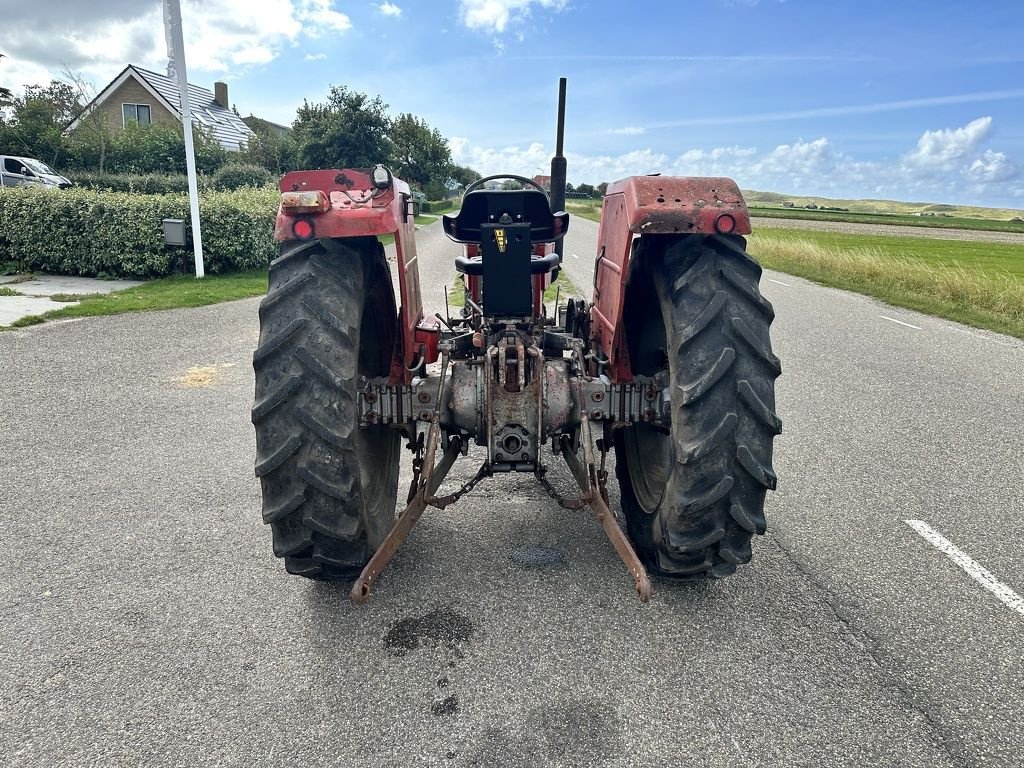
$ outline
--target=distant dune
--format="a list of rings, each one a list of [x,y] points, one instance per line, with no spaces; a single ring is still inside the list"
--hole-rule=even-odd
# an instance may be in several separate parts
[[[852,212],[936,216],[1005,220],[1016,218],[1024,218],[1024,210],[1003,208],[994,208],[941,204],[923,202],[905,202],[886,200],[862,199],[835,199],[813,196],[787,195],[774,192],[764,192],[744,189],[743,193],[748,205],[782,206],[787,202],[792,203],[794,208],[804,208],[809,205],[815,205],[819,208],[844,208]]]

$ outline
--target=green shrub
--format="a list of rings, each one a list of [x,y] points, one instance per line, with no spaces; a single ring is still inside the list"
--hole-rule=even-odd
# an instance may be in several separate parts
[[[192,248],[168,247],[163,242],[162,220],[169,217],[190,220],[188,198],[186,194],[145,194],[78,189],[57,191],[17,187],[0,192],[0,249],[0,261],[13,261],[30,271],[86,276],[148,278],[191,269]],[[203,229],[204,261],[208,273],[219,273],[265,266],[276,253],[273,230],[278,194],[273,190],[245,190],[230,192],[205,191],[200,200]]]
[[[442,200],[438,201],[427,201],[421,204],[420,211],[423,213],[441,213],[453,210],[456,206],[455,202],[451,200]]]
[[[234,190],[246,187],[258,188],[271,186],[274,182],[274,178],[268,170],[261,166],[250,164],[231,164],[223,167],[213,176],[213,187],[220,190]]]
[[[134,192],[150,194],[188,193],[187,175],[183,174],[102,174],[86,172],[78,172],[68,176],[76,185],[90,189],[120,192]],[[207,177],[198,177],[199,186],[202,190],[210,185]]]

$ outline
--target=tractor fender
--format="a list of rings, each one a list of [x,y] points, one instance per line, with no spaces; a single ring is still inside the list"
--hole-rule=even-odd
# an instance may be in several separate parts
[[[386,189],[376,189],[368,169],[333,169],[290,172],[282,177],[279,186],[282,195],[275,226],[275,240],[317,239],[325,241],[393,235],[401,303],[398,310],[400,331],[399,345],[395,351],[390,379],[394,382],[410,383],[414,370],[437,359],[440,327],[436,319],[424,317],[417,261],[414,216],[410,209],[411,193],[408,183],[393,177]]]
[[[608,360],[608,374],[614,382],[626,382],[632,379],[623,323],[624,303],[634,240],[637,235],[682,235],[749,234],[751,230],[749,214],[742,194],[734,180],[722,177],[692,177],[634,176],[610,184],[604,198],[599,232],[591,321],[591,338]]]

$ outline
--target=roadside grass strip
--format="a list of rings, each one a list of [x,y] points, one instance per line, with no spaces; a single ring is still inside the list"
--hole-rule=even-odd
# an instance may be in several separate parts
[[[1024,617],[1024,599],[1011,588],[994,577],[994,575],[922,520],[909,519],[904,522],[938,550],[942,552],[954,563],[1009,608]]]
[[[873,296],[893,305],[904,307],[971,325],[1024,338],[1024,262],[1020,246],[998,244],[868,235],[840,235],[793,230],[781,231],[762,230],[749,236],[749,251],[764,267],[800,276],[821,284]]]
[[[176,276],[149,281],[143,285],[112,293],[85,295],[62,295],[58,300],[79,302],[74,304],[38,315],[20,318],[5,328],[16,328],[39,324],[47,320],[98,316],[133,312],[195,307],[263,295],[267,290],[267,273],[264,269],[223,275],[209,275],[201,279],[190,276]]]

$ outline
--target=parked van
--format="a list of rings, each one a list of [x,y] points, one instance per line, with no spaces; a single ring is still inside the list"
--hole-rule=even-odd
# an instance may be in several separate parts
[[[0,186],[5,187],[30,186],[58,188],[67,188],[72,186],[72,181],[58,174],[46,164],[38,160],[32,158],[12,156],[0,156]]]

